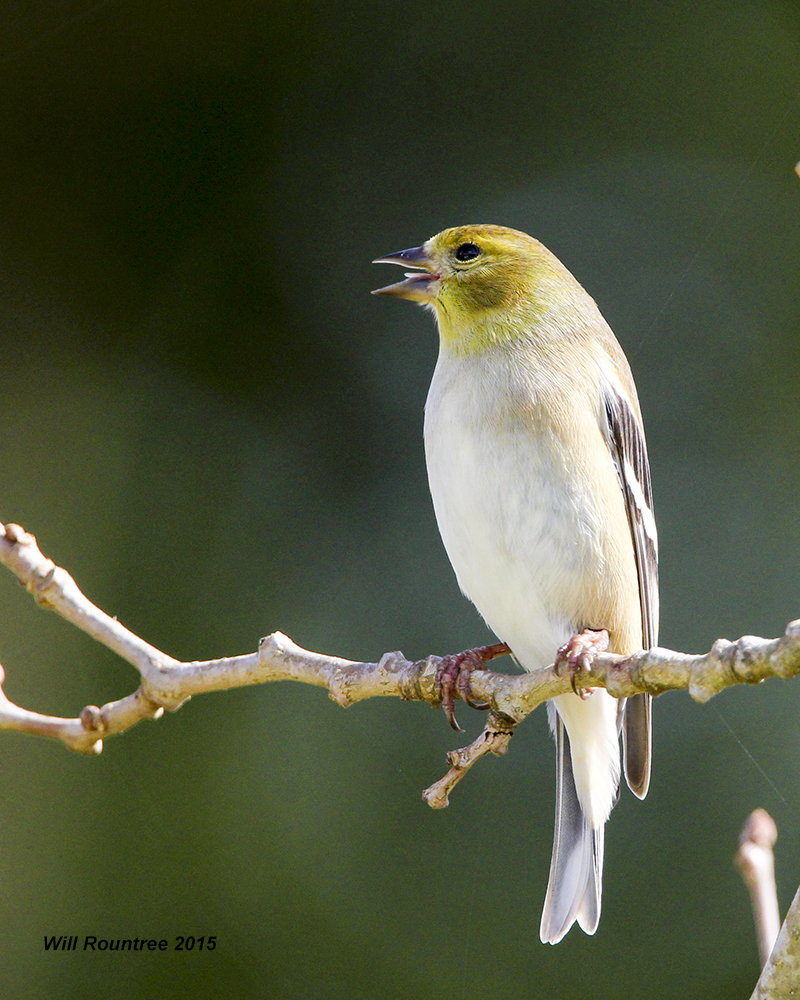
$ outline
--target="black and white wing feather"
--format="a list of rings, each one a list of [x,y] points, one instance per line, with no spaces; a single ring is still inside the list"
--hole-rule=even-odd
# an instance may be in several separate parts
[[[607,439],[622,491],[631,532],[638,578],[642,623],[642,648],[649,649],[657,644],[659,609],[657,540],[649,465],[641,422],[629,399],[615,384],[606,385],[604,401]],[[649,786],[651,759],[651,695],[642,693],[626,700],[623,721],[623,741],[626,781],[633,792],[643,799]]]

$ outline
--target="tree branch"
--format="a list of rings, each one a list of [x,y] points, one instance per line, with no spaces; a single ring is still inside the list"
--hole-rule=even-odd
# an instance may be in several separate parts
[[[797,997],[800,978],[800,888],[795,896],[779,933],[773,949],[764,967],[750,1000],[789,1000]]]
[[[85,753],[100,753],[105,738],[122,732],[142,720],[159,718],[165,710],[175,711],[193,695],[271,681],[292,680],[327,688],[330,697],[344,707],[375,696],[392,696],[438,705],[434,682],[439,656],[409,662],[400,652],[385,653],[377,663],[357,662],[304,650],[278,631],[261,640],[257,652],[207,661],[181,662],[153,647],[89,601],[66,570],[58,567],[40,551],[34,537],[16,524],[0,525],[0,558],[41,605],[55,611],[132,664],[140,674],[140,686],[130,695],[100,707],[88,705],[78,718],[60,718],[33,713],[10,702],[0,688],[0,727],[60,739],[68,748]],[[746,636],[733,643],[720,638],[706,655],[692,655],[656,648],[629,656],[599,654],[588,672],[576,676],[579,688],[604,687],[618,698],[644,691],[657,695],[669,690],[688,690],[693,698],[703,702],[725,688],[742,683],[756,684],[769,677],[790,678],[800,673],[800,620],[788,624],[784,637],[770,640]],[[432,807],[446,806],[449,792],[478,758],[488,753],[504,753],[514,727],[544,701],[571,690],[572,679],[551,667],[531,673],[510,675],[476,669],[470,678],[473,698],[488,703],[491,709],[482,736],[467,748],[450,753],[450,773],[424,794]]]

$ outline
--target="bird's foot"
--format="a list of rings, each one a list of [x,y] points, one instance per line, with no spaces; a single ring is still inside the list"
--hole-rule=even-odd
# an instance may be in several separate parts
[[[511,652],[507,644],[503,642],[467,650],[460,653],[443,657],[436,671],[434,683],[436,696],[441,703],[450,724],[457,731],[463,731],[456,720],[454,712],[454,701],[456,696],[460,697],[466,704],[475,709],[484,710],[491,706],[473,701],[470,691],[470,675],[473,670],[483,668],[488,661]]]
[[[586,629],[581,633],[572,636],[570,640],[559,648],[557,654],[554,666],[557,674],[561,675],[565,669],[569,671],[573,690],[577,694],[584,699],[588,698],[592,693],[591,689],[577,688],[577,678],[582,672],[591,673],[592,663],[596,655],[607,650],[610,642],[609,634],[606,629]]]

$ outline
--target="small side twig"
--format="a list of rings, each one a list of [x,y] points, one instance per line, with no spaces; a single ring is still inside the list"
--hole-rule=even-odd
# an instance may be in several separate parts
[[[760,958],[762,969],[771,953],[780,929],[780,920],[775,875],[773,848],[777,838],[777,827],[771,816],[764,809],[756,809],[748,817],[741,832],[739,849],[736,856],[736,862],[751,898]]]
[[[513,724],[508,726],[500,725],[496,719],[490,719],[481,735],[466,747],[448,752],[447,757],[450,769],[445,776],[423,791],[422,796],[424,801],[435,810],[449,806],[449,793],[467,773],[474,763],[489,753],[499,756],[506,754],[513,732]]]

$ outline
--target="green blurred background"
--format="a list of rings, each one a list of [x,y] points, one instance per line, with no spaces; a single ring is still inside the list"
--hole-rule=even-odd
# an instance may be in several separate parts
[[[1,519],[20,521],[103,609],[182,660],[248,652],[274,628],[312,649],[371,660],[396,647],[413,656],[460,650],[487,635],[477,615],[459,594],[438,537],[427,492],[421,437],[422,408],[437,349],[433,322],[420,309],[368,296],[395,275],[368,262],[462,222],[498,222],[536,234],[578,275],[617,332],[635,370],[648,432],[662,548],[662,644],[702,652],[720,635],[775,635],[800,614],[800,346],[800,178],[800,10],[794,0],[598,4],[595,0],[439,4],[310,2],[142,3],[3,3],[0,51],[0,389]],[[441,998],[518,997],[746,998],[758,973],[748,902],[731,860],[747,812],[764,805],[779,821],[778,874],[783,908],[800,882],[800,687],[776,682],[726,693],[703,708],[677,693],[656,702],[655,777],[644,805],[624,792],[608,828],[603,921],[593,940],[574,930],[556,949],[537,941],[551,846],[555,756],[542,712],[523,725],[507,758],[482,763],[439,814],[422,805],[419,791],[441,775],[457,738],[429,707],[384,700],[341,711],[317,689],[278,684],[198,698],[158,723],[141,724],[91,760],[29,736],[2,734],[0,975],[7,997],[96,997],[99,983],[119,997]],[[0,651],[10,697],[35,710],[70,715],[133,690],[135,671],[32,602],[8,573],[0,577]],[[44,953],[44,934],[162,937],[216,934],[215,952],[107,955]],[[461,709],[472,739],[484,720]]]

